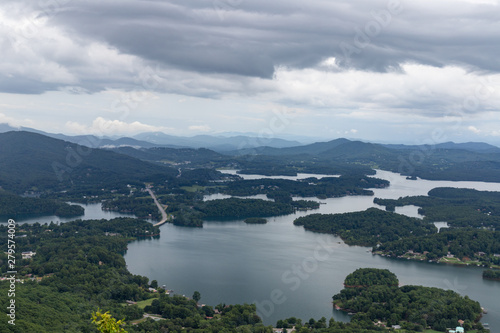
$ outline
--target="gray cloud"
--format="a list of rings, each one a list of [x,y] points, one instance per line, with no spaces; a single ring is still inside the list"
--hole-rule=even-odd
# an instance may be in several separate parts
[[[275,66],[283,65],[301,68],[313,66],[322,59],[333,56],[344,57],[341,42],[361,51],[352,54],[348,62],[340,64],[357,68],[384,72],[388,67],[397,68],[400,63],[408,61],[441,66],[454,63],[490,71],[500,71],[500,63],[496,56],[500,50],[499,22],[500,12],[486,5],[475,5],[463,2],[442,2],[437,5],[419,5],[401,1],[400,11],[390,13],[390,18],[376,27],[375,13],[384,21],[384,13],[390,12],[387,1],[344,1],[328,2],[316,0],[306,2],[293,0],[281,1],[252,1],[208,0],[193,2],[165,1],[131,1],[107,2],[97,1],[71,2],[52,18],[53,22],[91,38],[99,39],[116,47],[121,51],[160,63],[165,66],[204,73],[223,73],[270,78]]]
[[[46,45],[51,37],[49,31],[41,38],[35,28],[26,41],[40,59],[62,67],[73,76],[73,82],[60,80],[59,86],[80,84],[89,91],[97,91],[109,88],[134,88],[130,77],[131,65],[115,66],[102,63],[103,70],[91,70],[99,64],[99,58],[89,60],[88,46],[96,42],[116,48],[117,55],[130,55],[147,65],[168,72],[175,72],[176,80],[182,71],[191,73],[193,81],[201,75],[219,75],[230,81],[239,77],[272,79],[278,65],[298,69],[315,67],[324,59],[335,56],[341,70],[349,68],[378,72],[401,70],[401,63],[411,62],[436,66],[457,65],[479,72],[500,72],[500,62],[497,56],[500,52],[500,13],[497,6],[468,3],[464,0],[420,4],[407,1],[355,0],[330,1],[316,0],[307,1],[289,0],[274,1],[254,0],[143,1],[136,0],[106,1],[93,0],[53,2],[45,8],[42,2],[6,0],[0,7],[4,13],[26,18],[32,13],[47,28],[58,28],[76,43],[65,50],[63,45]],[[21,92],[36,93],[45,90],[57,88],[57,80],[42,81],[21,68],[33,59],[19,57],[21,50],[10,54],[20,68],[17,81],[28,81],[25,91],[18,85],[2,80],[0,87],[4,91],[16,91],[18,86]],[[185,83],[169,83],[168,91],[190,94],[188,88],[199,84],[192,81]],[[202,96],[214,96],[208,86],[204,91],[193,93]],[[391,13],[391,3],[400,3],[400,10]],[[11,37],[0,31],[4,47]]]

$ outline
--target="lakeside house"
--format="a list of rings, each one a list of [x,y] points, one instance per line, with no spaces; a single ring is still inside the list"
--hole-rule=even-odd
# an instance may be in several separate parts
[[[22,259],[31,259],[35,254],[36,256],[36,252],[30,251],[26,251],[28,252],[22,252]]]

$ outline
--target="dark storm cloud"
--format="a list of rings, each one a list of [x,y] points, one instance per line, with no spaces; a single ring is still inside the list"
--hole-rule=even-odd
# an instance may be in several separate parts
[[[423,8],[405,1],[293,1],[210,0],[206,1],[100,1],[70,2],[52,19],[54,23],[65,26],[74,32],[107,42],[120,50],[170,67],[204,73],[225,73],[270,78],[276,66],[282,65],[300,68],[313,66],[323,59],[336,56],[342,66],[377,71],[398,68],[402,62],[410,61],[437,66],[457,64],[490,71],[500,71],[500,63],[496,56],[500,51],[500,38],[499,33],[500,11],[494,11],[488,6],[458,2],[455,9],[449,1],[436,6],[428,3]]]
[[[340,71],[350,68],[374,72],[403,71],[401,65],[406,62],[436,66],[459,65],[470,71],[487,72],[500,72],[500,62],[497,56],[500,52],[500,6],[475,4],[460,0],[419,3],[395,0],[344,0],[340,1],[312,0],[306,2],[295,0],[227,0],[159,1],[122,0],[118,1],[74,0],[40,2],[4,0],[0,5],[0,15],[11,22],[0,25],[0,43],[2,54],[0,70],[5,76],[0,83],[0,90],[6,92],[37,93],[76,84],[91,92],[109,89],[136,89],[135,77],[148,65],[164,78],[164,91],[205,96],[236,92],[246,80],[257,78],[272,78],[278,66],[299,69],[317,67],[322,60],[335,56]],[[269,87],[255,79],[246,93],[261,92]],[[109,50],[97,49],[95,45],[112,46]]]
[[[58,89],[58,85],[54,84],[49,84],[38,80],[32,79],[26,77],[12,76],[7,76],[0,73],[0,92],[22,94],[41,94],[48,91],[54,91]]]

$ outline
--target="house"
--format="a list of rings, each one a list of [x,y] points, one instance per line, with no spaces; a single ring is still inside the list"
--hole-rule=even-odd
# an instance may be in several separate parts
[[[26,252],[22,252],[22,259],[30,259],[37,253],[32,251],[28,251]]]

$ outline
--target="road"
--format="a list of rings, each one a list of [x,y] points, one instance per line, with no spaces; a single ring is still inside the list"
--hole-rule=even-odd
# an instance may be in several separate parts
[[[147,188],[146,190],[147,190],[153,199],[158,208],[161,213],[162,217],[161,221],[153,225],[155,226],[159,226],[167,222],[168,218],[168,216],[165,210],[162,206],[157,199],[155,195],[151,189]]]

